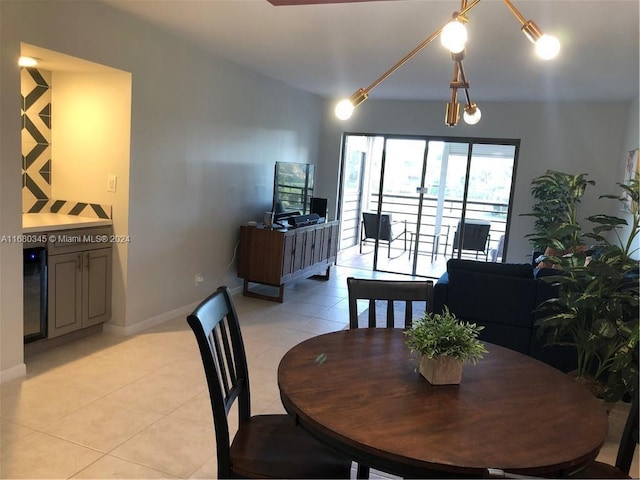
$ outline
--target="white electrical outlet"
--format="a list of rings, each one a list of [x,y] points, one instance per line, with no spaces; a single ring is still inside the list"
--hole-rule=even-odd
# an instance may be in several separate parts
[[[117,176],[115,175],[108,175],[107,184],[107,191],[110,192],[116,192],[117,186]]]
[[[200,274],[195,274],[195,285],[198,286],[203,284],[205,280],[204,275]]]

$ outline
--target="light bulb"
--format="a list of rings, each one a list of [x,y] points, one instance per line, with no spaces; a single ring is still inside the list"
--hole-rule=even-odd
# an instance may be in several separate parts
[[[351,117],[354,110],[354,107],[350,99],[344,99],[337,103],[335,110],[335,113],[338,119],[342,120],[346,120]]]
[[[481,118],[481,110],[477,107],[475,103],[470,105],[466,105],[463,114],[463,118],[466,123],[470,125],[474,125],[478,123]]]
[[[536,41],[535,46],[536,52],[539,57],[545,60],[553,59],[558,55],[560,48],[560,44],[559,40],[555,37],[550,35],[543,35]]]
[[[18,65],[21,67],[33,67],[37,65],[38,63],[37,59],[32,57],[24,56],[20,56],[18,60]]]
[[[441,33],[441,42],[443,46],[453,53],[458,53],[464,50],[467,39],[467,31],[465,25],[456,19],[448,23],[443,29]]]

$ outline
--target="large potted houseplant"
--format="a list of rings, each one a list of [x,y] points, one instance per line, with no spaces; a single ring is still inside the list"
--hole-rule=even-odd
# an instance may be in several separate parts
[[[605,195],[600,198],[616,199],[623,205],[630,196],[632,206],[626,218],[608,215],[596,215],[586,218],[595,225],[593,230],[583,236],[596,242],[597,246],[588,250],[553,257],[553,261],[563,270],[560,275],[543,278],[557,285],[559,296],[542,303],[538,309],[546,315],[537,322],[541,332],[546,334],[548,343],[574,346],[577,353],[576,379],[588,385],[599,396],[611,401],[618,400],[627,393],[637,391],[638,377],[638,339],[639,335],[638,316],[638,260],[633,259],[640,230],[640,219],[638,211],[639,182],[637,177],[628,184],[617,184],[623,189],[623,195]]]
[[[421,318],[414,322],[411,329],[405,331],[406,341],[410,351],[420,357],[419,371],[430,383],[436,385],[459,384],[461,380],[463,364],[467,362],[475,364],[487,351],[483,343],[478,340],[478,334],[483,327],[470,323],[461,321],[445,307],[442,313],[433,313],[425,312]]]
[[[587,179],[588,174],[571,174],[547,169],[546,173],[534,179],[531,183],[531,193],[535,201],[532,212],[521,215],[534,217],[533,233],[526,236],[533,248],[533,261],[541,254],[552,256],[572,250],[579,249],[582,244],[580,234],[581,229],[578,217],[578,206],[585,192],[588,185],[594,185],[595,181]],[[550,262],[543,266],[553,266]]]

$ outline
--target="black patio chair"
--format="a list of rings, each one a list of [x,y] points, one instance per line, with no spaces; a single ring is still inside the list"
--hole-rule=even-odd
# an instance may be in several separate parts
[[[407,224],[406,220],[398,221],[392,221],[391,214],[382,214],[379,216],[375,213],[363,213],[363,218],[361,227],[360,250],[362,254],[362,246],[369,240],[375,241],[377,237],[379,243],[387,244],[388,250],[388,257],[391,258],[391,246],[392,242],[402,237],[404,241],[404,251],[407,251]]]
[[[490,237],[489,234],[491,226],[489,222],[474,220],[464,220],[464,227],[461,226],[461,222],[458,222],[458,226],[454,236],[452,252],[452,256],[455,257],[457,251],[465,252],[470,251],[475,253],[476,261],[480,253],[484,254],[486,262],[488,261]],[[460,233],[462,230],[462,239],[460,239]]]

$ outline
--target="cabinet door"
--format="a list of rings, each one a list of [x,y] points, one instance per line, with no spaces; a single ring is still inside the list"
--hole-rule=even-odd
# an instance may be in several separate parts
[[[303,232],[304,239],[303,262],[303,269],[311,267],[314,263],[313,259],[314,255],[314,250],[316,234],[316,229],[309,229]]]
[[[332,262],[336,260],[338,248],[339,228],[338,222],[334,222],[328,229],[327,233],[328,239],[328,253],[327,258]]]
[[[298,272],[304,268],[304,258],[305,238],[304,231],[296,231],[294,234],[295,237],[293,255],[293,272]]]
[[[322,255],[322,247],[324,235],[326,228],[319,228],[314,231],[314,236],[312,248],[313,248],[312,255],[311,264],[314,265],[322,261],[323,260]]]
[[[82,300],[82,253],[71,253],[51,256],[48,259],[48,338],[53,338],[76,330],[81,328]]]
[[[112,267],[112,248],[106,248],[97,250],[89,251],[83,253],[83,281],[82,286],[83,290],[82,317],[82,327],[87,327],[108,321],[111,316],[111,289]]]
[[[294,271],[295,240],[295,234],[285,234],[284,237],[284,243],[282,263],[282,276],[284,277],[293,273]]]

